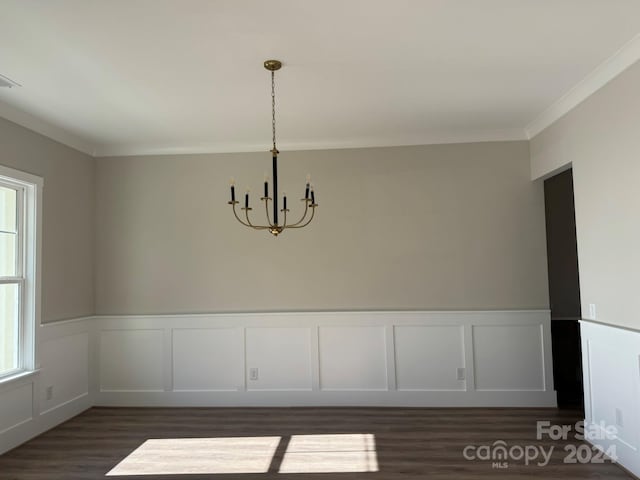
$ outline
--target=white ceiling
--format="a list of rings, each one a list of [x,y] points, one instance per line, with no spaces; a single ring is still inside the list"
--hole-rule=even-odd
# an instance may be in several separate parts
[[[0,115],[94,155],[269,150],[271,137],[269,75],[261,64],[267,58],[281,59],[286,65],[277,75],[279,145],[282,149],[393,145],[525,138],[539,130],[639,57],[640,0],[189,0],[0,0],[0,72],[23,86],[0,90]]]

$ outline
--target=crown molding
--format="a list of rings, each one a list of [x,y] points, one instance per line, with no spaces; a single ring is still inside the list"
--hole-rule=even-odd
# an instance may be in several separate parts
[[[342,139],[317,142],[280,142],[277,147],[282,151],[322,150],[411,146],[459,143],[470,143],[527,140],[526,132],[522,129],[506,129],[482,131],[469,131],[442,133],[426,133],[421,135],[368,138],[355,139],[346,141]],[[210,144],[175,146],[129,145],[98,148],[94,153],[95,157],[196,154],[265,152],[269,150],[270,144],[266,141],[259,144]]]
[[[35,116],[10,105],[6,102],[0,101],[0,117],[4,118],[10,121],[62,144],[94,157],[95,150],[95,146],[89,142],[82,138]]]
[[[597,67],[556,101],[525,127],[527,138],[531,139],[540,133],[608,83],[640,59],[640,33]]]
[[[94,157],[203,154],[222,153],[243,153],[268,151],[270,146],[266,141],[258,144],[238,143],[212,143],[188,145],[163,145],[165,146],[139,144],[135,145],[95,145],[80,137],[52,124],[1,101],[0,102],[0,116],[10,121],[65,145]],[[502,141],[516,141],[528,139],[526,132],[518,127],[510,129],[476,130],[453,132],[430,132],[414,135],[399,135],[386,137],[364,138],[350,140],[338,139],[322,141],[280,142],[279,147],[283,150],[294,151],[411,146],[459,143],[472,143]]]

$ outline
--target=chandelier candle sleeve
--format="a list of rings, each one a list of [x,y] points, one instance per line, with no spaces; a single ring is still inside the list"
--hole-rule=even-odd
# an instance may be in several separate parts
[[[231,197],[231,201],[234,202],[235,202],[235,182],[233,178],[232,177],[230,181]]]
[[[249,206],[249,189],[247,189],[245,195],[245,208],[248,208]]]

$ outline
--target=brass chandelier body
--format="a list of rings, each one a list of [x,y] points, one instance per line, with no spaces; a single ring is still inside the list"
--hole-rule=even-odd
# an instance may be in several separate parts
[[[269,183],[266,174],[264,184],[264,195],[259,199],[264,203],[266,215],[266,224],[254,224],[250,218],[250,213],[253,209],[249,205],[249,188],[245,194],[244,207],[239,207],[241,214],[237,210],[237,206],[240,202],[235,199],[235,181],[231,179],[231,200],[227,203],[231,205],[235,217],[241,224],[256,230],[266,230],[276,237],[286,229],[302,228],[308,225],[313,220],[317,204],[315,200],[315,193],[313,187],[310,183],[310,175],[307,175],[304,198],[300,199],[304,204],[304,209],[301,217],[294,223],[288,222],[287,216],[290,211],[287,207],[287,198],[285,193],[282,199],[282,209],[278,210],[278,181],[277,170],[278,150],[276,146],[275,92],[275,72],[283,66],[279,60],[268,60],[264,62],[264,66],[271,74],[272,120],[272,134],[273,148],[270,150],[272,154],[273,196],[269,196]],[[279,222],[279,213],[282,213],[282,223]],[[270,215],[270,201],[272,209],[272,219]]]

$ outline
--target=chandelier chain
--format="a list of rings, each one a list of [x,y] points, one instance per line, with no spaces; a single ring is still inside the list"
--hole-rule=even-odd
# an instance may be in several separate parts
[[[273,149],[276,150],[276,130],[275,107],[275,72],[273,71],[271,72],[272,82],[271,88],[272,106],[272,127],[273,145]]]

